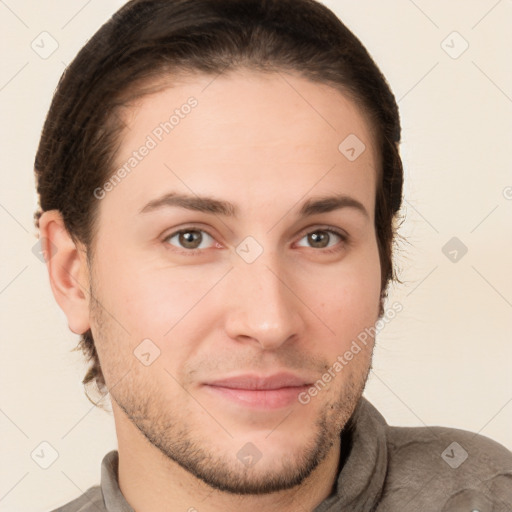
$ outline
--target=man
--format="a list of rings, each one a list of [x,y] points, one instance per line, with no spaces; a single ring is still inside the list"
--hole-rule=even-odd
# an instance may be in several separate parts
[[[400,208],[403,176],[399,154],[400,126],[395,98],[365,49],[329,10],[312,0],[136,0],[128,3],[90,40],[64,74],[48,114],[35,163],[41,207],[36,217],[44,245],[52,290],[92,365],[83,383],[93,382],[111,395],[119,448],[105,456],[99,485],[57,511],[284,511],[508,510],[512,504],[512,453],[490,439],[452,428],[392,428],[362,395],[371,364],[376,324],[395,308],[384,306],[388,284],[394,277],[391,255],[396,216]]]

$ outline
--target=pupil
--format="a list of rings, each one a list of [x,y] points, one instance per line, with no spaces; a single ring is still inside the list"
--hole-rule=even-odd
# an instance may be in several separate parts
[[[316,232],[309,235],[310,241],[313,244],[318,244],[320,241],[320,244],[315,246],[325,247],[327,245],[326,244],[321,242],[323,238],[323,242],[327,241],[327,233],[318,232]]]
[[[180,238],[181,238],[180,242],[184,244],[185,247],[190,248],[195,248],[194,243],[195,242],[200,241],[201,237],[200,233],[196,231],[188,231],[190,232],[181,233]]]

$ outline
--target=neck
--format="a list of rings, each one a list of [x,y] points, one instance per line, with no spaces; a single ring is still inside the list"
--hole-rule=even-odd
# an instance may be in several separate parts
[[[325,458],[301,485],[288,490],[260,495],[235,495],[214,489],[187,471],[164,455],[155,447],[129,422],[116,422],[117,428],[119,458],[118,477],[120,490],[131,507],[138,512],[166,512],[170,510],[181,510],[189,512],[217,512],[221,510],[227,512],[235,511],[258,512],[264,511],[294,512],[298,510],[311,512],[331,494],[336,483],[340,462],[340,439],[339,435]],[[343,449],[342,460],[347,450]]]

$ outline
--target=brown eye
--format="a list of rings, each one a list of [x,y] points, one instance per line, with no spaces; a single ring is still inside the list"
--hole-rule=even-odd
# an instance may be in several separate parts
[[[336,245],[340,241],[345,241],[346,237],[340,233],[331,229],[319,229],[308,233],[308,234],[303,237],[303,239],[307,239],[307,242],[310,247],[318,249],[324,249],[332,247]]]
[[[331,235],[323,231],[317,231],[307,235],[308,241],[313,247],[320,248],[324,248],[328,245]]]
[[[213,239],[209,234],[202,230],[194,229],[183,229],[166,237],[165,241],[179,249],[185,249],[189,251],[199,250],[201,249],[205,249],[208,247],[201,246],[205,239],[209,238],[213,240]],[[171,242],[172,239],[176,239],[177,244]]]
[[[178,237],[179,243],[183,245],[183,247],[190,249],[194,249],[198,248],[202,239],[202,234],[198,231],[188,231],[179,233]]]

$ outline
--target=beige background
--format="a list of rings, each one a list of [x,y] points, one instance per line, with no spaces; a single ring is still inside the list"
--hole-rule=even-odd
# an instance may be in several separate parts
[[[399,259],[404,285],[392,290],[389,305],[399,300],[405,309],[381,331],[366,395],[393,425],[444,425],[479,432],[512,449],[512,184],[511,160],[512,110],[512,73],[510,64],[512,1],[508,0],[415,0],[370,1],[332,0],[326,2],[365,44],[388,79],[400,105],[403,127],[402,153],[406,172],[403,234],[410,241],[400,249]],[[31,251],[36,241],[32,218],[36,205],[32,166],[42,124],[59,76],[83,44],[120,5],[122,1],[0,0],[2,66],[0,71],[1,151],[0,215],[2,248],[0,283],[1,349],[0,425],[2,444],[0,480],[0,511],[48,511],[74,498],[99,481],[101,458],[117,445],[112,416],[93,407],[84,395],[81,380],[86,369],[80,353],[71,351],[77,341],[52,297],[45,268]],[[30,456],[43,440],[51,444],[60,455],[48,469],[41,469]],[[46,30],[58,44],[57,51],[43,60],[30,46]],[[454,236],[467,247],[468,253],[453,263],[441,249]],[[467,51],[455,58],[468,41]]]

